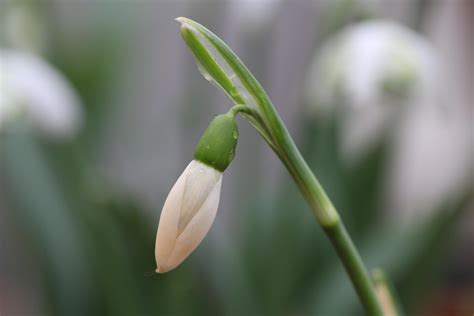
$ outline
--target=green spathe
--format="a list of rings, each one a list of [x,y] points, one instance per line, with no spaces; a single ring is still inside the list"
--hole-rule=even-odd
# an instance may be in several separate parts
[[[235,114],[231,111],[228,113],[219,115],[214,118],[211,122],[198,143],[195,150],[194,157],[197,160],[219,171],[223,172],[228,166],[235,156],[235,149],[238,137],[238,130],[235,118]]]

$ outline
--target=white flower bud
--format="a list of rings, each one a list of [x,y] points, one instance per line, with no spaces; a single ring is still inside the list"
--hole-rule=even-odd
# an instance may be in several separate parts
[[[164,204],[160,218],[157,235],[155,253],[157,267],[156,271],[160,273],[169,271],[177,267],[201,242],[208,232],[214,220],[217,211],[220,195],[223,173],[194,159],[187,167],[177,181],[171,190]]]

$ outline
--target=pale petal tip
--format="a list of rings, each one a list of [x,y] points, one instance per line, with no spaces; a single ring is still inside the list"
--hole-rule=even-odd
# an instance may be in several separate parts
[[[182,24],[184,24],[186,22],[187,18],[183,17],[179,17],[175,18],[176,21]]]
[[[158,273],[163,273],[168,272],[168,270],[161,266],[158,266],[156,270],[154,270]]]
[[[189,21],[192,21],[187,18],[183,17],[179,17],[174,20],[181,24],[181,26],[180,27],[182,31],[185,30],[193,31],[191,30],[195,29],[190,25]]]

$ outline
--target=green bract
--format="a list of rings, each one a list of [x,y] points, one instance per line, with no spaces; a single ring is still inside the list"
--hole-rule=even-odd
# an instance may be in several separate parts
[[[238,130],[235,118],[235,114],[231,111],[228,113],[219,115],[214,118],[211,122],[198,143],[195,150],[194,157],[197,160],[215,169],[222,172],[226,169],[235,156],[235,149],[238,137]]]

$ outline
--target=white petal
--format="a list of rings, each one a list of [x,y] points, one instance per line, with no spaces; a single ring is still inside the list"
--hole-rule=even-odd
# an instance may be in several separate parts
[[[155,252],[157,264],[157,272],[166,272],[174,268],[178,265],[197,247],[209,230],[215,217],[220,195],[222,173],[197,161],[192,161],[187,167],[171,190],[165,202],[161,215],[157,235]]]
[[[189,168],[189,164],[172,188],[164,204],[160,217],[155,248],[155,254],[157,266],[164,266],[166,263],[173,249],[177,236],[177,230],[185,184],[187,172]]]
[[[217,212],[220,196],[222,177],[220,177],[218,181],[210,193],[210,194],[204,203],[182,233],[179,235],[172,253],[168,261],[168,265],[165,272],[175,268],[177,266],[193,252],[202,241],[209,231],[214,221]]]
[[[192,161],[187,169],[187,175],[185,185],[184,194],[182,198],[182,203],[178,226],[178,235],[182,233],[186,227],[206,200],[220,178],[221,177],[221,173],[215,169],[205,165],[197,161]]]

